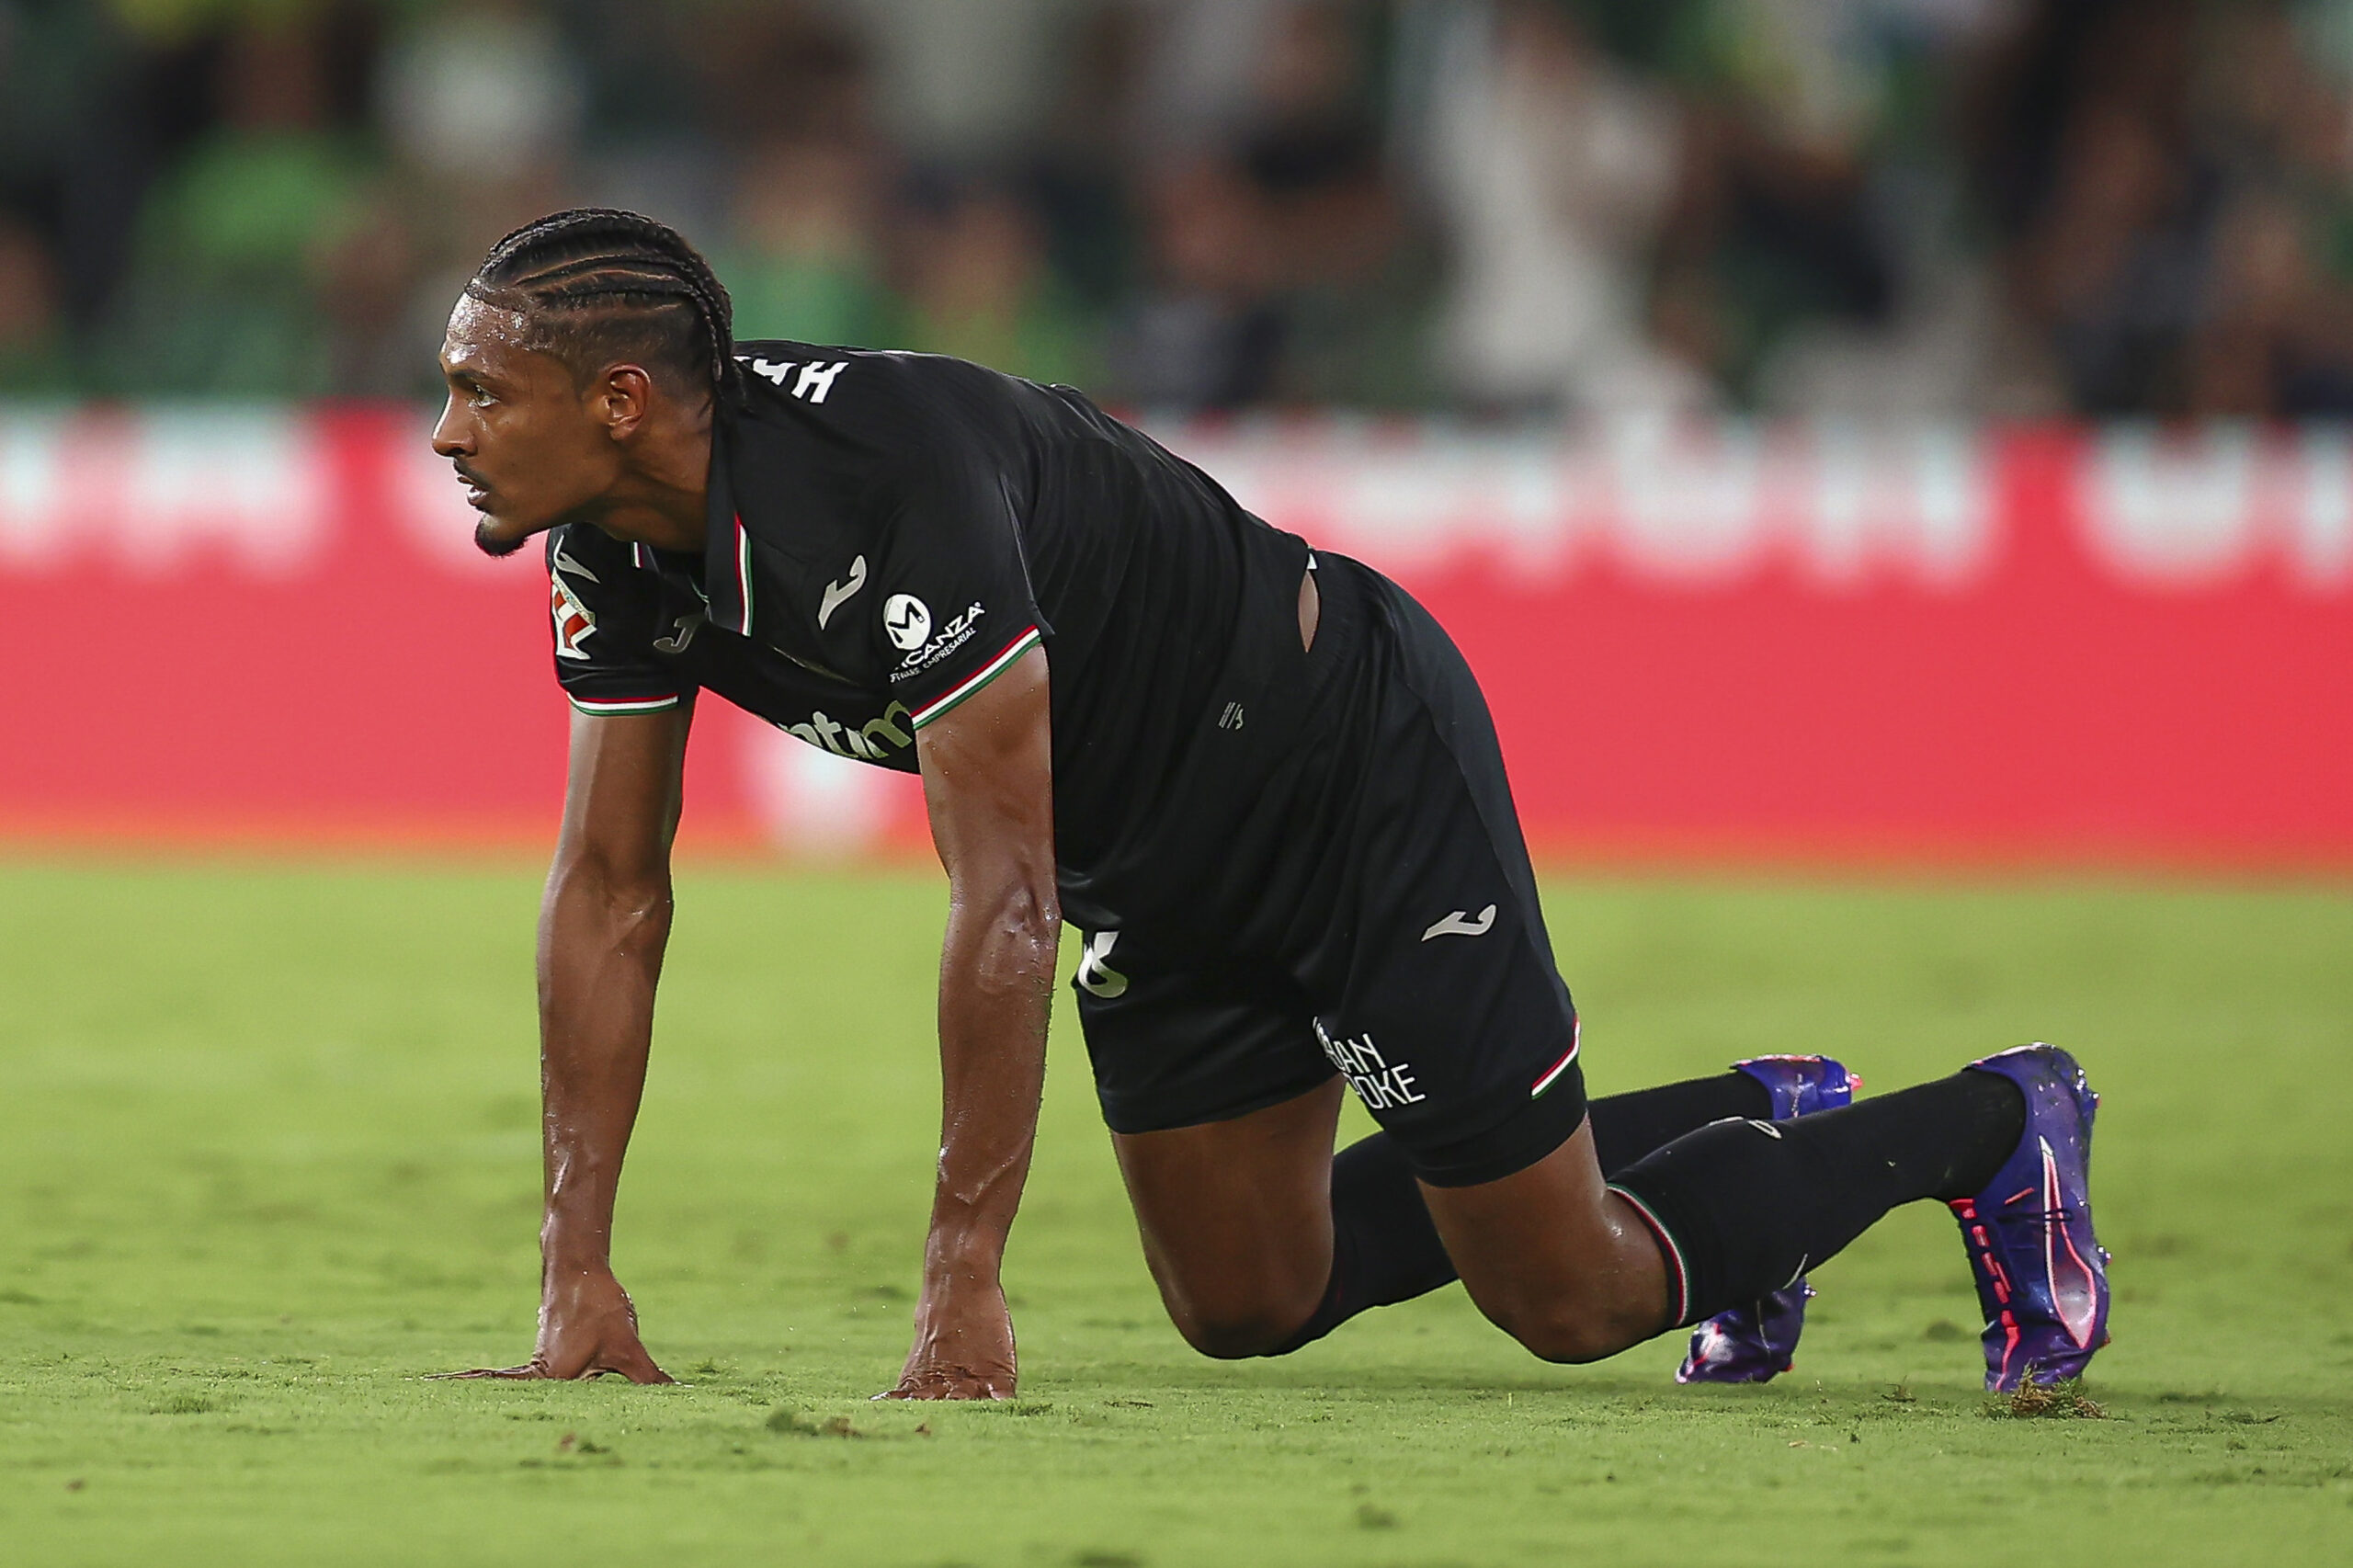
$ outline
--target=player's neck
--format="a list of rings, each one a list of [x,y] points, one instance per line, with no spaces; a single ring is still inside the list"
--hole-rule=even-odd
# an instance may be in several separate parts
[[[699,553],[704,548],[712,440],[708,411],[674,426],[642,431],[631,444],[628,460],[617,483],[601,499],[593,522],[611,538],[678,552]]]

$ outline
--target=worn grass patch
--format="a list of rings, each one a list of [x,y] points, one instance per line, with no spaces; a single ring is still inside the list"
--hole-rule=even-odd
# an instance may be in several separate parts
[[[2107,1409],[2086,1394],[2082,1379],[2070,1379],[2049,1384],[2026,1383],[2010,1393],[1990,1397],[1983,1408],[1988,1417],[2027,1419],[2107,1419]]]
[[[904,1355],[937,1128],[931,1018],[940,894],[928,876],[692,873],[685,879],[652,1083],[620,1218],[618,1262],[676,1387],[436,1382],[424,1374],[526,1355],[536,1298],[537,1156],[531,870],[0,864],[0,1561],[35,1564],[700,1562],[1097,1565],[1981,1563],[2016,1557],[2211,1564],[2342,1562],[2353,1532],[2353,898],[2336,889],[2087,881],[1956,883],[1551,880],[1554,935],[1586,1018],[1588,1070],[1598,1093],[1710,1070],[1757,1051],[1833,1051],[1883,1091],[2032,1037],[2075,1049],[2105,1095],[2096,1171],[2103,1241],[2116,1253],[2115,1339],[2083,1392],[2107,1420],[1984,1420],[1973,1301],[1949,1219],[1933,1205],[1903,1213],[1825,1268],[1796,1371],[1765,1387],[1677,1389],[1669,1340],[1586,1369],[1537,1365],[1483,1323],[1458,1289],[1370,1316],[1291,1358],[1225,1365],[1192,1357],[1165,1323],[1142,1263],[1066,1011],[1057,1028],[1039,1162],[1007,1268],[1024,1358],[1021,1399],[991,1408],[870,1404]]]

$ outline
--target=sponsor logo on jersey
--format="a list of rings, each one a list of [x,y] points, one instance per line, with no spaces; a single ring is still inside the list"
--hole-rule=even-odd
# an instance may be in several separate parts
[[[1467,917],[1465,911],[1458,910],[1451,912],[1427,929],[1420,939],[1425,942],[1440,936],[1483,937],[1493,927],[1498,906],[1491,903],[1474,917]]]
[[[919,597],[902,593],[890,596],[885,601],[881,612],[882,624],[893,645],[904,653],[914,653],[920,651],[929,635],[932,623],[929,608]]]
[[[1107,961],[1120,934],[1117,930],[1093,933],[1087,937],[1074,979],[1076,985],[1104,1000],[1117,999],[1128,990],[1129,980],[1126,975],[1110,968]]]
[[[832,614],[844,602],[862,589],[867,580],[867,563],[862,554],[855,558],[846,579],[829,584],[824,591],[816,619],[820,631],[825,627]]]
[[[1313,1021],[1313,1030],[1326,1057],[1342,1074],[1369,1109],[1377,1110],[1422,1102],[1428,1097],[1415,1088],[1416,1080],[1410,1062],[1387,1061],[1369,1031],[1360,1037],[1334,1039],[1319,1018]]]
[[[558,550],[554,555],[551,571],[551,609],[555,631],[556,657],[586,663],[592,656],[581,644],[597,631],[594,614],[563,577],[567,571],[589,582],[598,582],[596,574]]]
[[[903,704],[893,701],[880,717],[861,726],[834,719],[822,710],[813,711],[804,723],[776,722],[778,728],[823,750],[860,762],[880,763],[907,750],[915,743],[911,711]]]
[[[927,610],[920,601],[900,594],[886,603],[884,624],[895,645],[906,653],[899,666],[890,673],[891,681],[906,680],[931,667],[971,639],[986,610],[976,601],[939,627],[935,634],[931,630]],[[906,599],[922,616],[921,624],[904,632],[893,624],[890,607]]]

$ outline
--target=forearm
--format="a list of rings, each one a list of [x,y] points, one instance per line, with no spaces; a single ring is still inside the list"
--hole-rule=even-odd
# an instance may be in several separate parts
[[[1060,920],[1051,885],[1017,887],[979,904],[960,897],[952,902],[943,953],[939,1001],[943,1106],[941,1145],[926,1262],[926,1276],[995,1277],[1030,1165],[1042,1085],[1045,1043]]]
[[[1030,1164],[1040,1097],[1048,1009],[1061,926],[1053,837],[1050,695],[1043,650],[1031,648],[990,685],[918,733],[918,759],[933,836],[949,880],[949,905],[938,989],[943,1110],[936,1192],[913,1343],[894,1398],[1011,1398],[1017,1383],[1016,1347],[999,1277],[1003,1253]]]
[[[542,912],[539,959],[544,1160],[543,1261],[551,1285],[560,1273],[607,1267],[617,1186],[642,1091],[649,1052],[655,992],[670,923],[672,904],[667,881],[623,883],[592,862],[567,857],[551,874]]]

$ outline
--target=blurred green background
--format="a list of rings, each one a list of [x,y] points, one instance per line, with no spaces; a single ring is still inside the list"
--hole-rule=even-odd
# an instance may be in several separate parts
[[[2353,409],[2353,11],[2333,0],[9,0],[0,6],[0,393],[266,396],[425,394],[447,305],[488,244],[512,225],[570,203],[628,205],[675,222],[710,253],[737,296],[740,335],[948,351],[1127,404],[1197,409],[1296,403],[1533,413],[1642,408],[1969,417],[2065,415],[2337,415]]]

